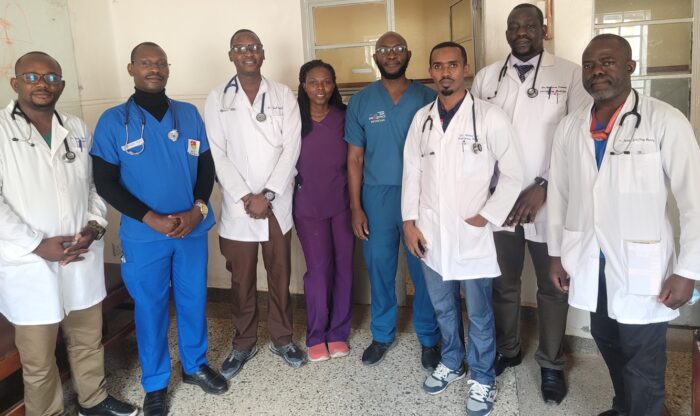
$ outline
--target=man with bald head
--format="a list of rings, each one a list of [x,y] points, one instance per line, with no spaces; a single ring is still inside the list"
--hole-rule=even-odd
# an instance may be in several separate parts
[[[591,312],[591,333],[608,367],[615,394],[612,408],[600,416],[630,415],[657,416],[662,413],[665,392],[666,338],[668,322],[679,315],[677,309],[690,299],[695,282],[700,279],[700,193],[700,152],[691,125],[681,112],[661,101],[642,95],[631,87],[631,77],[636,67],[629,43],[617,35],[605,34],[594,37],[585,50],[582,59],[583,85],[594,101],[564,118],[555,134],[552,157],[548,201],[548,249],[551,257],[550,279],[562,293],[568,293],[569,305]],[[667,207],[669,192],[673,192],[680,214],[680,252],[675,255],[675,241]]]
[[[135,303],[136,334],[142,371],[141,383],[146,393],[143,408],[145,415],[160,415],[168,413],[166,399],[171,366],[168,344],[169,302],[171,291],[175,307],[183,382],[196,385],[207,393],[220,394],[228,390],[226,380],[209,366],[206,355],[208,345],[207,324],[205,315],[208,253],[207,234],[215,222],[208,203],[214,181],[214,167],[202,119],[193,105],[167,98],[165,89],[170,73],[167,56],[161,47],[151,42],[143,42],[133,49],[127,70],[134,80],[135,92],[125,103],[106,110],[99,119],[95,132],[95,145],[91,152],[94,162],[95,182],[99,193],[122,214],[120,232],[123,253],[121,258],[123,279]]]
[[[85,124],[78,118],[55,109],[65,85],[59,63],[45,52],[31,52],[22,56],[15,65],[15,75],[10,82],[17,96],[0,114],[0,312],[15,326],[15,344],[20,354],[24,384],[26,415],[62,415],[64,410],[62,386],[55,356],[56,338],[60,327],[65,340],[72,376],[82,415],[135,415],[138,410],[109,396],[105,388],[104,355],[102,343],[102,301],[106,295],[104,273],[102,236],[107,225],[105,203],[96,193],[92,180],[89,152],[92,138]]]
[[[223,197],[219,233],[220,249],[227,261],[227,269],[231,271],[232,317],[234,332],[231,351],[221,366],[221,373],[228,379],[234,377],[257,352],[257,273],[258,251],[261,246],[269,294],[268,325],[270,336],[269,350],[294,369],[302,366],[306,359],[305,353],[292,341],[292,312],[290,298],[292,207],[293,187],[301,140],[301,121],[296,98],[288,87],[262,76],[261,67],[265,59],[265,51],[259,37],[249,29],[241,29],[234,33],[229,43],[228,59],[234,64],[236,73],[230,80],[211,91],[205,103],[205,117],[217,174]]]
[[[425,370],[432,371],[440,360],[439,340],[440,335],[433,307],[427,292],[420,260],[407,250],[403,236],[403,223],[401,215],[401,194],[404,142],[413,117],[417,110],[435,99],[436,93],[418,82],[407,79],[405,73],[411,57],[406,40],[396,32],[387,32],[378,39],[373,56],[382,78],[361,90],[350,99],[345,119],[345,139],[348,143],[348,176],[353,230],[357,238],[363,240],[363,251],[368,270],[371,289],[371,328],[373,340],[363,353],[362,362],[367,366],[379,365],[394,342],[396,330],[397,301],[395,292],[399,244],[404,243],[409,273],[415,289],[413,301],[413,324],[422,347],[421,362]]]

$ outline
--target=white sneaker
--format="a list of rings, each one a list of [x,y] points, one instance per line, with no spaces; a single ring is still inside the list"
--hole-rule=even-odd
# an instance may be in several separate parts
[[[440,362],[434,371],[426,379],[423,385],[423,389],[429,394],[438,394],[444,391],[449,384],[465,377],[466,373],[464,366],[462,365],[458,370],[454,371],[450,369]]]
[[[497,392],[496,383],[491,385],[485,384],[481,384],[474,380],[468,380],[469,389],[466,410],[466,414],[469,416],[487,416],[491,414],[493,407]]]

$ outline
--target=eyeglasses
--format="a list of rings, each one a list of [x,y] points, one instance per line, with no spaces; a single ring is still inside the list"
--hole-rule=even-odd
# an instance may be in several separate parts
[[[388,54],[393,51],[396,55],[401,54],[407,51],[407,46],[403,45],[396,45],[398,46],[390,47],[380,47],[376,48],[376,53],[382,55],[388,55]]]
[[[161,70],[164,70],[169,69],[170,65],[167,61],[162,61],[154,62],[147,60],[143,61],[139,61],[133,62],[132,63],[139,66],[143,68],[150,69],[156,67]]]
[[[36,84],[42,79],[48,84],[59,84],[62,80],[62,76],[56,73],[40,74],[32,72],[27,72],[20,74],[16,75],[17,78],[22,78],[26,83],[31,84]]]
[[[250,44],[246,45],[233,45],[231,48],[232,51],[237,54],[243,54],[249,52],[255,53],[261,51],[262,51],[263,45],[261,44]]]

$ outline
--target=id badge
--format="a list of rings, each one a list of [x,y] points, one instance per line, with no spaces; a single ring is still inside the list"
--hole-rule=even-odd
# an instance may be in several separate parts
[[[189,139],[188,142],[188,148],[187,152],[191,155],[197,157],[199,156],[200,145],[200,141],[193,139]]]

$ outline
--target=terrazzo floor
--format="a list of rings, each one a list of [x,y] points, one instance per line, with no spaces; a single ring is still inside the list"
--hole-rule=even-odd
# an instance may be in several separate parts
[[[295,371],[268,350],[269,336],[263,319],[259,327],[258,353],[230,383],[229,391],[221,396],[206,395],[198,387],[182,384],[173,321],[170,332],[170,351],[173,358],[169,405],[170,415],[464,415],[467,389],[466,378],[450,385],[444,393],[434,396],[423,393],[421,385],[427,374],[420,365],[420,349],[410,322],[410,310],[401,307],[396,345],[388,354],[384,362],[375,367],[362,366],[360,356],[371,340],[367,306],[357,306],[354,312],[353,332],[350,339],[351,353],[348,357],[317,363],[310,363]],[[571,340],[575,351],[570,352],[567,373],[569,394],[559,407],[542,403],[539,391],[539,368],[534,360],[536,324],[531,313],[523,313],[525,359],[522,365],[506,370],[498,379],[498,393],[493,416],[514,415],[532,416],[547,415],[595,415],[609,408],[612,398],[612,389],[603,360],[587,340]],[[138,381],[140,376],[135,338],[132,334],[106,353],[107,388],[115,396],[140,406],[144,396]],[[667,406],[671,416],[690,416],[691,365],[690,331],[676,330],[670,347],[680,345],[677,351],[668,351]],[[210,345],[208,358],[216,369],[229,352],[231,329],[227,304],[210,303],[208,308]],[[294,337],[298,345],[304,345],[304,307],[295,302]],[[75,396],[69,383],[65,385],[66,403],[75,403]],[[74,404],[67,407],[67,415],[78,414]],[[261,317],[265,316],[265,305],[261,301]],[[688,349],[683,348],[687,336]]]

